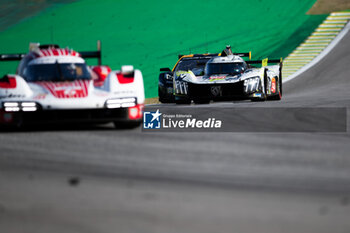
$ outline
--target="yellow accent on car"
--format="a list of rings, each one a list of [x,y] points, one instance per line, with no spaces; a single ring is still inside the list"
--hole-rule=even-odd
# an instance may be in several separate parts
[[[175,68],[180,61],[184,58],[188,57],[192,57],[195,55],[191,54],[189,55],[184,55],[177,61],[172,70],[173,72],[175,69]]]
[[[179,70],[181,71],[177,71],[176,74],[178,76],[182,74],[186,74],[190,72],[189,71],[185,71]]]
[[[262,60],[262,67],[264,67],[268,65],[268,58],[266,58]]]
[[[191,55],[185,55],[181,56],[172,69],[172,72],[174,72],[175,68],[180,61],[184,58],[190,57],[194,57],[194,54],[189,54]],[[204,55],[209,55],[209,53],[204,53],[206,54],[201,54]],[[221,53],[219,53],[218,56],[221,56]]]

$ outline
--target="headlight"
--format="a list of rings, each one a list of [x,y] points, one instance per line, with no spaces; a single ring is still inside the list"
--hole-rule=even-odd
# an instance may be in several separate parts
[[[244,80],[244,89],[246,93],[250,93],[258,91],[260,82],[260,77],[256,76],[258,77],[254,77]]]
[[[38,106],[36,102],[5,102],[4,101],[3,106],[4,111],[9,112],[16,112],[20,111],[29,112],[37,111],[38,110]]]
[[[106,107],[110,109],[117,108],[131,107],[136,106],[136,98],[132,97],[130,98],[124,98],[114,99],[110,99],[106,101]]]

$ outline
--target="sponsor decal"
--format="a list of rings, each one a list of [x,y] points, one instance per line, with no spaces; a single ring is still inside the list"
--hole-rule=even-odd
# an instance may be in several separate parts
[[[179,71],[177,72],[176,73],[176,79],[181,80],[185,78],[186,77],[188,76],[186,75],[190,73],[186,71]]]
[[[272,78],[271,85],[271,91],[272,93],[276,93],[276,79],[274,78]]]
[[[179,75],[179,79],[184,79],[186,77],[186,73],[182,73]]]
[[[47,94],[42,93],[44,94],[39,94],[34,97],[33,99],[37,99],[35,100],[41,99],[45,99],[47,95]]]
[[[134,93],[134,91],[132,90],[123,90],[121,91],[117,91],[113,92],[113,94],[118,95],[133,95]]]
[[[262,96],[261,93],[254,93],[253,96],[256,97],[261,97]]]
[[[200,128],[221,128],[222,123],[221,120],[217,120],[214,118],[209,118],[206,120],[201,120],[194,118],[181,119],[163,118],[163,128]]]
[[[209,117],[205,119],[201,119],[194,117],[190,114],[163,114],[159,112],[158,108],[156,112],[144,112],[143,125],[143,129],[164,129],[162,130],[171,129],[220,129],[222,126],[222,121],[214,118],[215,117]]]
[[[347,128],[347,111],[346,107],[337,108],[333,107],[328,108],[322,107],[318,108],[314,107],[310,108],[278,107],[255,107],[243,108],[215,106],[201,107],[176,106],[168,105],[166,106],[146,106],[146,115],[143,122],[149,127],[142,127],[142,131],[155,133],[170,132],[246,132],[254,133],[259,132],[346,132]],[[305,121],[300,121],[300,117],[303,119],[310,119]],[[288,124],[285,123],[286,116],[288,119]],[[283,118],[275,116],[285,116]],[[299,117],[295,118],[296,113]],[[264,95],[262,92],[258,94]]]
[[[2,96],[0,96],[0,99],[7,98],[22,98],[27,97],[25,95],[15,94],[10,93],[10,94]]]
[[[211,94],[216,97],[219,96],[221,96],[222,95],[221,86],[212,86],[210,89]]]
[[[223,80],[227,77],[225,76],[210,76],[209,79],[209,81],[218,81]]]

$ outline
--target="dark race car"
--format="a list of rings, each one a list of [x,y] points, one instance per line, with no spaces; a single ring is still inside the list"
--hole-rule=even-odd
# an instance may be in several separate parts
[[[186,72],[190,72],[196,76],[200,76],[204,75],[204,71],[205,65],[211,58],[220,55],[218,54],[193,54],[189,55],[179,55],[179,59],[171,71],[169,68],[161,68],[160,71],[158,87],[159,101],[162,103],[169,103],[178,102],[176,103],[184,102],[184,103],[188,102],[187,98],[177,97],[173,87],[175,85],[174,81],[181,77],[183,77]]]
[[[212,100],[216,101],[225,100],[249,99],[253,101],[278,100],[282,99],[282,59],[267,60],[269,59],[251,61],[251,53],[233,53],[228,45],[221,54],[193,55],[182,56],[171,72],[169,69],[160,69],[166,73],[161,73],[159,80],[159,98],[161,102],[172,102],[185,104],[189,104],[193,101],[195,103],[208,103]],[[249,61],[245,61],[242,57],[249,57]]]

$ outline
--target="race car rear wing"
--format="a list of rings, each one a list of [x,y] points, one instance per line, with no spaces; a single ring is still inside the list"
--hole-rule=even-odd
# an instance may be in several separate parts
[[[184,56],[200,57],[207,57],[218,56],[221,54],[217,53],[213,53],[211,54],[193,54],[189,55],[181,54],[178,55],[178,59],[179,59]]]
[[[251,60],[251,51],[247,53],[233,53],[233,55],[241,57],[249,57],[249,60]]]
[[[97,42],[97,51],[91,51],[79,52],[82,58],[97,58],[98,60],[98,65],[100,66],[102,63],[101,56],[102,58],[101,53],[101,42],[99,39]]]
[[[206,57],[217,56],[221,56],[221,53],[214,53],[210,54],[194,54],[190,56],[197,57]],[[251,51],[246,53],[245,52],[243,53],[233,53],[233,55],[241,57],[249,57],[249,61],[251,58]],[[184,56],[189,56],[187,55],[180,54],[178,55],[178,59],[179,59]]]
[[[250,65],[253,64],[261,64],[263,68],[265,65],[266,67],[269,63],[273,63],[282,65],[283,61],[283,59],[282,58],[278,59],[274,59],[268,60],[270,59],[266,58],[262,60],[254,60],[246,61],[246,63]]]
[[[79,52],[82,58],[97,58],[98,60],[98,65],[101,65],[101,43],[98,39],[97,44],[97,51],[89,51]],[[21,53],[17,54],[0,54],[0,62],[3,61],[20,61],[25,55],[26,57],[26,53]],[[45,48],[52,47],[51,45],[40,45],[39,48]],[[58,48],[57,44],[53,47]]]
[[[0,61],[18,61],[22,59],[26,54],[0,54]]]

